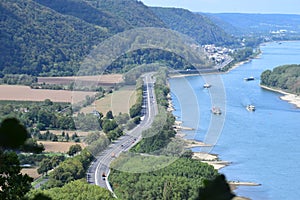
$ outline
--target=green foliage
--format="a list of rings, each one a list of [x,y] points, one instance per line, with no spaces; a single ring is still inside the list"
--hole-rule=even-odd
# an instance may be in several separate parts
[[[173,52],[165,51],[166,50],[156,49],[147,48],[145,49],[140,49],[133,51],[127,53],[121,56],[117,59],[110,65],[107,67],[105,72],[109,73],[113,72],[114,73],[125,73],[130,72],[137,67],[144,65],[150,68],[157,68],[155,65],[158,66],[164,65],[176,70],[183,69],[191,69],[195,68],[190,63],[180,56]],[[131,84],[135,83],[132,78],[130,80],[127,75],[125,77],[127,82]],[[185,53],[185,49],[182,53]],[[136,74],[139,75],[139,73]],[[147,70],[142,70],[145,71]]]
[[[286,65],[277,67],[272,70],[274,71],[268,70],[264,71],[261,75],[261,84],[269,87],[282,89],[282,90],[296,94],[300,94],[300,65],[299,65],[293,64],[295,65]]]
[[[89,131],[95,131],[100,130],[102,121],[95,115],[91,113],[87,114],[82,113],[78,113],[78,114],[75,118],[74,116],[74,121],[78,130]]]
[[[128,114],[126,113],[121,114],[123,113],[119,113],[119,115],[115,116],[115,121],[116,119],[117,124],[122,125],[126,124],[130,118]]]
[[[232,55],[235,61],[238,62],[244,61],[250,58],[251,55],[253,55],[253,49],[251,47],[248,47],[240,49]]]
[[[106,136],[102,135],[101,136],[99,135],[98,139],[93,141],[87,148],[89,152],[90,152],[94,155],[96,155],[105,149],[110,143],[110,141]]]
[[[150,153],[161,152],[162,148],[166,147],[169,143],[176,133],[173,129],[173,125],[175,121],[174,116],[170,113],[165,110],[168,105],[167,95],[168,95],[170,91],[166,83],[167,77],[167,73],[166,69],[160,69],[156,76],[155,88],[155,92],[156,100],[159,105],[159,114],[155,118],[151,126],[151,128],[142,132],[143,139],[134,147],[133,147],[131,151],[143,153]]]
[[[40,153],[45,150],[44,145],[40,143],[41,144],[37,144],[37,141],[36,140],[32,138],[28,138],[25,142],[20,148],[21,151],[25,152]]]
[[[66,160],[61,163],[51,172],[49,176],[49,180],[46,184],[45,187],[47,188],[60,187],[74,180],[80,179],[85,177],[85,173],[90,163],[93,159],[93,156],[87,150],[83,150],[80,154]]]
[[[189,199],[194,199],[197,195],[197,189],[204,186],[203,182],[205,179],[210,180],[214,179],[217,175],[217,171],[212,168],[214,167],[196,160],[181,158],[177,158],[174,162],[163,168],[158,170],[142,173],[125,172],[113,169],[111,169],[111,173],[109,179],[116,194],[120,199],[172,199],[176,200]],[[141,166],[151,166],[152,157],[144,156],[142,159]],[[133,163],[131,159],[127,163]]]
[[[5,74],[3,78],[0,79],[0,83],[12,85],[25,85],[29,86],[37,82],[37,77],[24,74],[20,75],[14,74]]]
[[[151,9],[157,16],[163,20],[167,27],[184,34],[189,36],[194,39],[200,44],[224,44],[228,45],[233,43],[233,39],[226,32],[216,25],[208,18],[204,15],[191,12],[187,10],[175,8],[160,8],[156,7]]]
[[[1,29],[0,69],[4,74],[23,73],[34,75],[42,74],[55,75],[73,75],[76,71],[83,56],[87,55],[91,49],[93,45],[97,44],[107,37],[108,33],[102,28],[96,27],[77,18],[60,14],[33,1],[25,0],[9,0],[7,1],[1,1],[0,7]]]
[[[113,115],[112,111],[108,111],[106,114],[106,119],[113,119],[114,118]]]
[[[36,127],[41,130],[44,130],[49,128],[53,129],[74,130],[75,126],[72,116],[72,112],[71,105],[67,103],[55,103],[48,100],[43,101],[45,102],[26,102],[2,101],[0,104],[0,121],[6,118],[13,117],[20,119],[21,123],[25,125],[26,127],[31,128]],[[34,133],[34,130],[30,130],[31,133]]]
[[[205,180],[204,183],[205,187],[198,190],[199,192],[198,197],[196,197],[196,199],[207,200],[230,200],[234,198],[235,196],[231,191],[231,190],[228,184],[224,175],[222,174],[220,175],[219,175],[213,180]]]
[[[22,199],[25,194],[30,190],[33,179],[26,174],[24,175],[20,174],[21,169],[17,154],[10,149],[19,150],[23,146],[25,142],[29,135],[26,130],[24,126],[20,124],[18,120],[14,118],[9,118],[2,121],[0,127],[0,142],[1,140],[0,147],[0,184],[1,188],[0,193],[0,198],[10,200],[17,200]]]
[[[17,156],[15,152],[3,151],[1,145],[0,152],[0,184],[1,188],[0,193],[0,199],[11,200],[21,200],[26,193],[30,190],[33,179],[27,175],[28,174],[23,175],[20,173],[21,169],[19,165],[20,164]]]
[[[67,153],[69,156],[73,156],[74,155],[82,150],[82,147],[78,144],[74,145],[70,146],[70,147]]]
[[[107,11],[113,15],[119,20],[121,19],[124,20],[132,26],[135,27],[165,27],[164,23],[146,6],[140,1],[130,0],[117,0],[119,1],[113,0],[87,0],[87,1],[92,3],[99,9],[101,9]]]
[[[60,188],[58,188],[58,187],[46,190],[32,190],[25,196],[29,200],[34,200],[38,199],[40,200],[40,198],[36,198],[42,195],[48,197],[53,200],[105,200],[110,200],[114,199],[109,191],[95,185],[91,185],[87,183],[83,180],[76,180],[78,181],[73,181],[67,184]]]
[[[117,128],[118,126],[118,125],[115,120],[111,120],[105,119],[107,120],[104,120],[102,124],[102,128],[104,132],[104,133],[108,133],[108,132],[113,130]]]
[[[115,16],[115,12],[109,13],[103,4],[97,8],[94,8],[98,5],[96,3],[95,7],[89,4],[88,1],[68,0],[63,1],[57,0],[35,0],[36,2],[41,4],[54,10],[59,13],[81,19],[82,20],[97,27],[107,31],[108,32],[116,33],[121,32],[129,28],[130,24],[122,18]],[[108,9],[111,5],[107,5]]]
[[[29,135],[28,134],[26,128],[22,125],[20,124],[19,120],[18,120],[14,118],[9,118],[3,120],[0,125],[0,147],[11,149],[15,149],[20,147],[20,146],[24,144]]]
[[[143,100],[143,85],[142,80],[143,79],[139,78],[136,83],[136,96],[137,98],[135,104],[130,108],[129,113],[131,118],[134,118],[138,116],[142,116],[141,115]]]
[[[84,139],[84,142],[88,144],[89,145],[91,144],[100,138],[100,132],[93,132],[89,133]]]

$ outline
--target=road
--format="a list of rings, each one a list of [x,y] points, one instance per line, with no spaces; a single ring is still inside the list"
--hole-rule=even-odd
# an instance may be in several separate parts
[[[127,132],[116,141],[109,145],[105,150],[100,153],[89,167],[87,175],[87,179],[88,183],[97,185],[103,188],[105,188],[113,192],[111,187],[107,179],[110,172],[109,167],[112,161],[117,157],[118,157],[121,152],[127,151],[142,139],[141,134],[143,130],[150,128],[155,116],[158,112],[158,110],[154,91],[154,87],[155,79],[152,77],[154,73],[147,73],[142,76],[145,90],[143,92],[143,111],[144,115],[143,115],[141,123],[136,127],[130,131]],[[106,174],[106,178],[102,178],[102,174]]]

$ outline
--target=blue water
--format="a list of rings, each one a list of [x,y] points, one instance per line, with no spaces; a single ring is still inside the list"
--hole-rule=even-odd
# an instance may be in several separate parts
[[[300,110],[293,105],[280,99],[281,94],[264,90],[259,87],[259,79],[260,75],[264,70],[273,68],[280,65],[287,64],[300,64],[300,42],[295,42],[271,43],[261,46],[262,55],[258,58],[246,63],[226,74],[220,75],[208,75],[211,76],[217,76],[222,80],[226,96],[226,109],[221,116],[225,118],[223,129],[215,136],[218,140],[211,152],[219,155],[220,159],[232,162],[231,165],[220,170],[220,172],[225,174],[228,180],[257,182],[263,185],[256,187],[239,187],[236,191],[237,195],[249,197],[254,200],[292,200],[299,199],[300,191]],[[208,129],[217,126],[222,126],[222,124],[211,124],[212,118],[210,111],[212,104],[211,96],[210,92],[202,87],[207,77],[202,76],[192,76],[194,77],[177,78],[171,79],[170,83],[173,101],[175,109],[174,114],[178,119],[183,121],[183,125],[195,128],[195,131],[186,131],[187,137],[203,141],[207,137]],[[248,112],[244,107],[250,103],[255,105],[257,109],[255,112]],[[254,76],[257,80],[245,82],[244,77]],[[196,147],[193,151],[200,151]],[[215,83],[211,83],[213,88]]]

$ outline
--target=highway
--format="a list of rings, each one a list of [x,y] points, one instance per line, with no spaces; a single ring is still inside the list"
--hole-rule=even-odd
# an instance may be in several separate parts
[[[155,79],[152,77],[154,73],[147,73],[142,76],[144,84],[143,99],[143,113],[142,120],[138,126],[133,129],[129,131],[125,132],[125,134],[111,144],[103,151],[99,155],[95,156],[95,160],[91,164],[88,170],[87,175],[87,179],[88,183],[97,185],[103,188],[105,188],[113,192],[111,187],[107,179],[110,172],[109,167],[112,161],[122,152],[128,151],[132,147],[142,139],[141,134],[143,130],[150,128],[155,116],[158,112],[158,110],[155,96],[154,87]],[[106,178],[101,177],[105,173]]]

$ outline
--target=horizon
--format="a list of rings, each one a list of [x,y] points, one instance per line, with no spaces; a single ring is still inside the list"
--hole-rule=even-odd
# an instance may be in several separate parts
[[[240,1],[232,0],[227,0],[225,4],[223,0],[191,0],[187,1],[177,0],[142,0],[143,3],[148,6],[153,7],[179,8],[187,9],[193,12],[208,13],[225,13],[256,14],[285,14],[300,15],[300,11],[296,5],[300,5],[299,0],[286,0],[283,2],[280,0],[266,0],[262,1],[256,0],[248,1],[250,0],[238,0]]]

